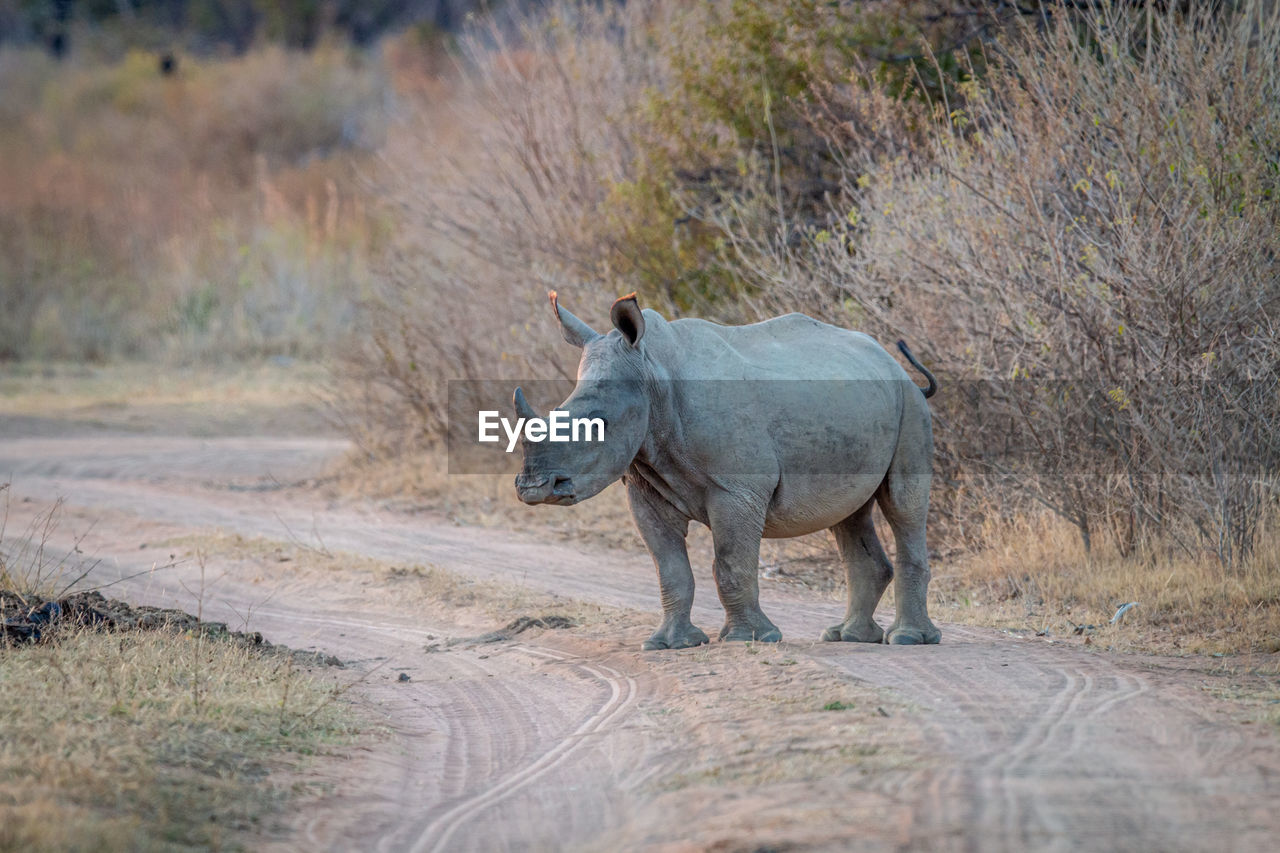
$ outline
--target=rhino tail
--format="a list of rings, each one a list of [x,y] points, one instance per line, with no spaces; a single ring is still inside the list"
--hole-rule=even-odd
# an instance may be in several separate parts
[[[924,376],[928,382],[928,387],[921,390],[926,399],[930,398],[936,393],[938,385],[936,380],[932,373],[919,362],[908,347],[904,340],[899,339],[897,342],[897,347],[910,364]]]

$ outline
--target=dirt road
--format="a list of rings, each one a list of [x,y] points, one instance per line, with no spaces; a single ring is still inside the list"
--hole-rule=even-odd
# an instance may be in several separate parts
[[[721,645],[679,652],[641,653],[638,648],[658,610],[652,568],[645,556],[546,542],[348,503],[331,506],[305,490],[281,487],[315,471],[346,446],[333,438],[209,438],[50,430],[0,421],[0,480],[11,479],[10,537],[56,497],[67,499],[67,515],[50,545],[65,548],[88,529],[79,548],[99,561],[92,582],[129,577],[111,590],[120,597],[192,610],[198,588],[207,614],[238,627],[246,621],[273,641],[337,654],[362,678],[353,692],[385,730],[345,761],[322,763],[317,772],[328,790],[289,819],[291,833],[262,842],[280,849],[477,850],[540,849],[1271,850],[1280,831],[1280,751],[1273,731],[1241,723],[1203,688],[1214,678],[1195,662],[1110,655],[1072,645],[947,624],[939,647],[905,648],[812,642],[842,611],[838,603],[792,587],[764,583],[763,604],[787,640],[776,648]],[[495,627],[475,611],[414,604],[412,582],[356,571],[316,571],[254,559],[207,566],[203,589],[194,562],[150,574],[157,542],[214,529],[372,557],[399,565],[428,564],[462,576],[606,607],[579,629],[531,629],[505,642],[465,642]],[[695,621],[713,633],[721,618],[707,567],[699,567]],[[822,711],[831,696],[851,696],[849,711]]]

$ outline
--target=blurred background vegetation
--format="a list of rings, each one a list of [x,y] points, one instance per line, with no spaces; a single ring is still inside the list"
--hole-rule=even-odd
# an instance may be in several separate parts
[[[0,4],[0,40],[7,44],[42,45],[56,57],[90,50],[106,55],[130,48],[160,50],[180,49],[198,53],[221,52],[241,54],[266,42],[304,51],[334,38],[361,48],[372,45],[385,35],[416,26],[454,32],[475,12],[501,10],[505,3],[476,0],[3,0]],[[537,0],[525,0],[523,7],[537,6]]]
[[[1161,581],[1170,559],[1191,561],[1206,596],[1246,595],[1241,612],[1280,628],[1275,516],[1280,456],[1280,21],[1275,0],[985,0],[513,2],[258,0],[47,2],[0,0],[0,358],[188,362],[288,356],[327,360],[340,387],[343,416],[366,459],[405,459],[442,437],[447,379],[572,375],[574,354],[559,346],[544,296],[553,287],[578,314],[600,324],[613,297],[632,290],[664,314],[742,323],[792,309],[890,341],[901,335],[940,376],[935,541],[988,554],[993,543],[1044,539],[1036,518],[1071,529],[1086,560],[1104,553]],[[1006,554],[1000,572],[1021,578],[1023,562]]]

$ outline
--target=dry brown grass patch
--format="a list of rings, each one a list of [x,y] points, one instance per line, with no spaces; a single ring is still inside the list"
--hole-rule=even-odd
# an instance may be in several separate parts
[[[319,676],[296,670],[291,660],[265,656],[246,648],[170,631],[137,631],[120,634],[78,629],[61,632],[50,642],[0,649],[0,848],[32,850],[131,850],[236,848],[250,833],[270,832],[270,816],[290,794],[272,782],[271,772],[297,766],[302,758],[344,741],[353,732],[350,711],[334,698],[334,687]]]
[[[1207,554],[1198,558],[1168,548],[1124,556],[1105,546],[1086,552],[1073,525],[1059,519],[1039,518],[1004,522],[983,535],[992,545],[936,566],[930,592],[930,611],[939,618],[1028,631],[1047,631],[1052,636],[1086,636],[1096,645],[1120,650],[1207,654],[1276,653],[1280,649],[1280,538],[1269,528],[1249,563],[1229,570]],[[1110,623],[1118,608],[1137,601],[1115,624]]]
[[[238,435],[259,432],[314,435],[333,431],[324,395],[325,369],[315,363],[266,360],[262,362],[158,369],[152,363],[124,362],[96,365],[64,363],[11,363],[0,366],[0,404],[5,418],[30,419],[29,426],[43,436],[51,426],[60,432],[81,428],[116,428],[154,433]]]
[[[345,741],[354,731],[355,718],[340,697],[345,688],[299,666],[298,656],[265,653],[264,649],[187,618],[147,628],[110,631],[73,625],[70,618],[43,630],[38,641],[16,644],[0,637],[0,850],[110,850],[114,851],[238,848],[249,836],[271,832],[270,818],[290,794],[273,781],[272,772],[297,767],[304,757]],[[59,503],[37,516],[17,540],[7,528],[7,513],[0,509],[0,583],[11,606],[23,606],[58,596],[83,575],[75,553],[60,555],[47,546],[62,509]]]

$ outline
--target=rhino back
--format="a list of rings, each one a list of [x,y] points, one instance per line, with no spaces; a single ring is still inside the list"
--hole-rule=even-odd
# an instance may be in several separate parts
[[[790,314],[745,326],[725,326],[698,319],[663,320],[656,312],[646,312],[646,319],[656,318],[661,328],[659,358],[673,379],[728,379],[895,380],[908,378],[904,370],[874,339],[862,333],[826,324],[801,314]]]

